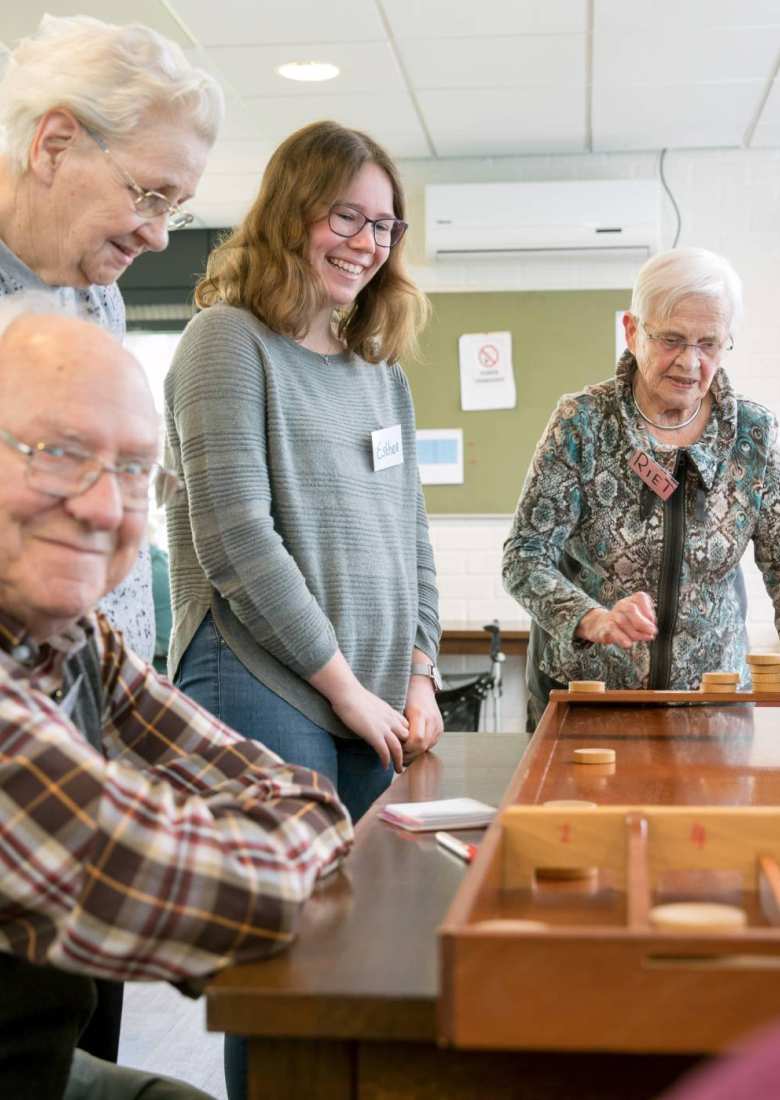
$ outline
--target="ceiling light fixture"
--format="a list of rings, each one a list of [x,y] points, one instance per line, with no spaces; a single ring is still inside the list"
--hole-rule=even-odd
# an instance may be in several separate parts
[[[283,64],[277,67],[275,71],[280,75],[288,79],[309,82],[330,80],[339,75],[340,71],[337,65],[325,62],[307,61],[305,62],[292,62]]]

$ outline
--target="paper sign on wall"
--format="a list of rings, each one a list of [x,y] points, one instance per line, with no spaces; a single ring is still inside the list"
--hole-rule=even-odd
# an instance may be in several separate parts
[[[462,334],[459,339],[459,350],[461,397],[461,406],[464,411],[511,408],[516,406],[516,393],[512,362],[511,332],[503,332]]]
[[[461,429],[419,429],[416,434],[417,460],[421,480],[423,484],[460,484],[464,483],[463,462],[463,433]]]

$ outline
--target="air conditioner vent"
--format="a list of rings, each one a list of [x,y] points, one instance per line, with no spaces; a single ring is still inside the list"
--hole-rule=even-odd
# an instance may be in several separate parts
[[[648,255],[659,247],[659,188],[656,180],[598,180],[578,181],[427,185],[426,190],[426,238],[428,254],[431,258],[474,255],[557,252],[593,250],[620,253],[628,249]]]

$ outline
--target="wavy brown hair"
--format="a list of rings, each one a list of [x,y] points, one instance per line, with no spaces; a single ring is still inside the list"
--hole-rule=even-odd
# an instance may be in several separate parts
[[[326,300],[325,289],[307,257],[310,225],[321,218],[366,163],[375,163],[387,174],[392,186],[394,216],[403,220],[405,211],[404,195],[397,169],[385,151],[366,134],[323,120],[296,131],[277,148],[265,171],[258,196],[241,224],[210,254],[205,274],[196,287],[195,300],[201,309],[220,302],[246,308],[275,331],[299,340],[305,335],[312,318]],[[337,313],[337,333],[350,350],[370,362],[393,361],[415,352],[418,333],[427,319],[430,307],[427,298],[416,288],[405,271],[402,239],[350,307]]]

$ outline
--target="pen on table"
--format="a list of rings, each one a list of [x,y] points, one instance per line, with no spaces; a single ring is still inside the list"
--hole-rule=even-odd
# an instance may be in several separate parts
[[[472,843],[463,842],[451,834],[443,831],[439,831],[435,833],[435,839],[438,844],[467,862],[471,862],[477,854],[477,845]]]

